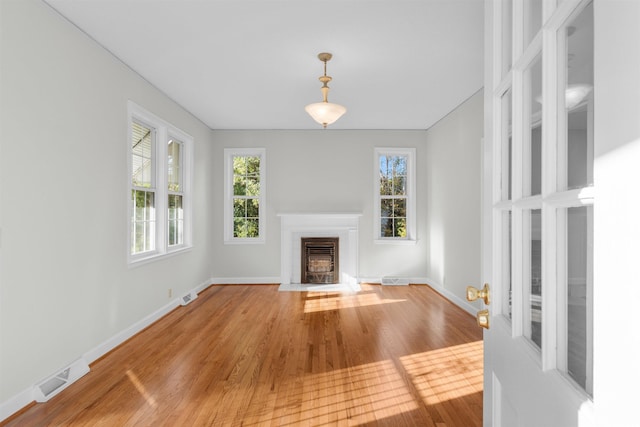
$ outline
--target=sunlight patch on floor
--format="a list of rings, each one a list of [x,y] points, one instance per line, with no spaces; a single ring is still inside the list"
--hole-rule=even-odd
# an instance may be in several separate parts
[[[294,380],[284,385],[288,398],[284,401],[278,402],[274,411],[266,410],[269,405],[264,402],[256,402],[250,406],[243,420],[245,426],[271,425],[286,426],[328,426],[340,421],[349,425],[363,425],[406,412],[415,411],[418,407],[418,403],[407,388],[400,374],[391,359],[349,368],[340,369],[329,372],[309,375],[300,380]],[[264,399],[268,399],[267,392]]]
[[[449,400],[483,391],[483,341],[477,341],[469,343],[406,356],[399,358],[426,405],[433,405]]]
[[[148,393],[146,389],[142,383],[138,378],[131,370],[127,370],[126,374],[129,379],[134,386],[151,407],[156,407],[157,403],[155,399]]]
[[[372,292],[363,292],[352,295],[341,295],[331,296],[324,298],[325,294],[309,292],[305,303],[304,312],[309,313],[347,308],[377,305],[401,302],[405,302],[407,299],[392,299],[380,298],[379,294]]]

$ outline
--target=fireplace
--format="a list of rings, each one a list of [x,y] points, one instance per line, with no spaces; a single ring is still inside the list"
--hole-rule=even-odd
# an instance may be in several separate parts
[[[301,240],[301,283],[322,284],[334,284],[339,283],[339,238],[335,237],[303,237]]]
[[[357,284],[358,272],[358,225],[359,219],[362,215],[358,213],[281,213],[277,215],[281,218],[281,284],[298,284],[302,282],[303,271],[301,259],[301,238],[338,238],[334,260],[336,265],[337,284],[345,284],[352,285]]]

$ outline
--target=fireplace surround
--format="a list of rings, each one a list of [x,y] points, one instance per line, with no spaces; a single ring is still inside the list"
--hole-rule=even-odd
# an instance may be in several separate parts
[[[301,245],[302,238],[338,238],[338,256],[339,272],[338,283],[351,285],[358,284],[358,228],[359,220],[362,214],[356,213],[284,213],[279,215],[281,222],[281,284],[302,284]]]

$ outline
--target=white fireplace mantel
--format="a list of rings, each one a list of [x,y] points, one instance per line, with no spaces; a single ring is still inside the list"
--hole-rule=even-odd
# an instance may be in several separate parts
[[[281,284],[299,284],[301,280],[301,238],[306,237],[339,237],[339,252],[340,282],[351,285],[356,284],[358,279],[358,230],[359,220],[362,214],[358,213],[283,213],[278,215],[281,219]]]

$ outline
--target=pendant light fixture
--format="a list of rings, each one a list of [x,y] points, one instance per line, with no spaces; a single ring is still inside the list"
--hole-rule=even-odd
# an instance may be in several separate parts
[[[333,79],[329,76],[327,76],[326,69],[327,63],[332,57],[332,53],[321,53],[317,56],[324,64],[324,75],[319,77],[319,81],[323,83],[321,89],[324,101],[307,105],[305,109],[311,117],[325,128],[336,121],[346,112],[346,108],[341,105],[328,102],[328,94],[329,90],[328,83]]]

